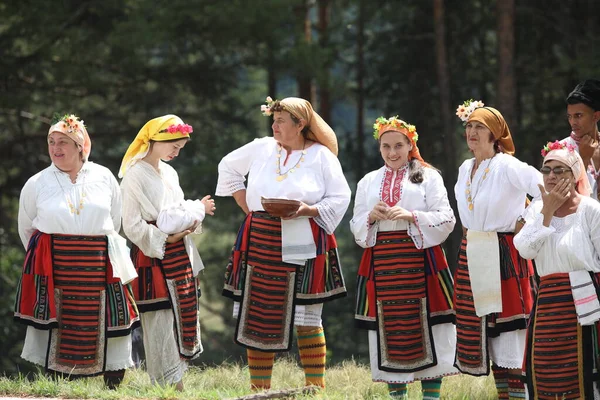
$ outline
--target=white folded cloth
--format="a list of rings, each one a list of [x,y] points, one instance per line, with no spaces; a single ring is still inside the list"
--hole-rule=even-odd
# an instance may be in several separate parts
[[[473,296],[474,305],[477,316],[481,317],[493,313],[502,312],[501,274],[500,269],[500,260],[498,236],[496,232],[485,232],[470,230],[467,231],[467,251],[468,268]]]
[[[157,227],[163,232],[169,234],[174,234],[184,231],[192,226],[194,222],[201,223],[205,216],[205,205],[199,200],[186,200],[169,205],[161,210],[156,221]]]
[[[579,323],[583,326],[592,325],[600,319],[600,305],[595,287],[593,283],[589,272],[585,270],[575,271],[569,272],[569,277],[576,311]]]
[[[305,217],[302,217],[293,219],[281,221],[282,253],[282,261],[298,265],[304,265],[307,259],[311,259],[316,257],[316,247],[309,219]]]
[[[122,284],[126,284],[138,277],[134,266],[130,257],[130,250],[126,244],[126,240],[115,231],[114,230],[107,235],[108,243],[108,252],[113,271],[113,277],[120,279]]]

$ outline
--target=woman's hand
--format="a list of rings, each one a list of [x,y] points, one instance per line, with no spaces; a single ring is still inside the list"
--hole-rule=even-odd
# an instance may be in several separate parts
[[[558,208],[560,208],[571,195],[571,180],[563,178],[554,186],[554,188],[548,193],[542,185],[538,184],[541,194],[543,204],[541,212],[544,216],[544,225],[549,226],[552,217]]]
[[[193,224],[187,229],[181,232],[173,234],[168,235],[167,239],[167,243],[175,243],[181,240],[186,236],[194,232],[198,225],[199,224],[197,220],[195,220]]]
[[[317,207],[313,206],[310,206],[303,202],[302,201],[298,209],[295,214],[292,215],[287,217],[282,217],[281,219],[287,220],[288,219],[292,219],[300,217],[315,217],[319,216]]]
[[[377,221],[384,220],[388,219],[388,211],[390,208],[385,202],[381,201],[375,205],[373,209],[369,214],[368,222],[372,225],[373,224]]]
[[[205,213],[210,215],[214,215],[214,211],[216,210],[214,198],[213,200],[209,194],[201,199],[201,202],[204,204],[205,208]]]
[[[411,223],[414,219],[412,212],[409,211],[399,206],[395,206],[390,208],[389,208],[387,212],[387,219],[390,220],[394,221],[401,220],[411,221]]]

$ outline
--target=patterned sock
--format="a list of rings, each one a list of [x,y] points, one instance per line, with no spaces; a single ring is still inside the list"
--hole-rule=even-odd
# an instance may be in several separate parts
[[[301,360],[305,374],[305,382],[307,386],[313,385],[325,388],[325,373],[326,351],[326,344],[323,327],[309,331],[297,332],[298,336],[298,346]]]
[[[110,371],[105,371],[104,374],[104,382],[107,387],[112,390],[114,390],[118,388],[118,387],[121,383],[124,377],[125,373],[125,369],[120,369],[122,370]]]
[[[388,388],[389,394],[392,399],[406,399],[408,391],[406,383],[388,383]]]
[[[440,398],[440,391],[442,382],[441,378],[438,379],[424,380],[421,381],[422,386],[423,400],[427,400],[438,399]]]
[[[251,387],[254,390],[263,390],[270,389],[271,385],[271,379],[275,353],[269,352],[264,352],[255,350],[247,349],[248,368],[249,366]]]
[[[508,375],[508,392],[510,400],[518,400],[526,398],[525,393],[525,388],[524,384],[521,380],[521,377],[522,376],[510,373]]]
[[[497,390],[499,400],[509,400],[508,391],[508,369],[500,367],[492,363],[492,370],[494,377],[495,383]]]

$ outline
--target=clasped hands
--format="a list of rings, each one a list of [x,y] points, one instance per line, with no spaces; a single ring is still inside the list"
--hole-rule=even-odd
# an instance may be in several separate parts
[[[373,209],[369,214],[369,224],[373,224],[377,221],[384,220],[392,220],[390,221],[404,220],[412,222],[414,219],[413,213],[399,206],[395,206],[391,207],[382,200],[375,205]]]

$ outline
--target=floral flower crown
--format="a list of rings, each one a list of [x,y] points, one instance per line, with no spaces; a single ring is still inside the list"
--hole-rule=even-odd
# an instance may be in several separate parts
[[[71,133],[78,130],[81,131],[85,126],[83,121],[73,114],[66,114],[62,116],[59,114],[54,114],[52,121],[52,126],[62,121],[62,127],[66,132]]]
[[[568,152],[572,152],[576,150],[575,146],[556,140],[557,141],[552,142],[548,142],[543,148],[541,151],[541,154],[544,158],[550,151],[563,149],[567,149]]]
[[[399,119],[397,115],[386,119],[385,117],[381,116],[377,119],[373,126],[374,130],[373,137],[378,141],[380,137],[380,133],[384,127],[389,126],[395,128],[406,129],[408,132],[408,136],[415,144],[418,140],[418,135],[416,131],[416,126],[409,124],[404,121]]]
[[[188,134],[193,132],[193,129],[191,125],[185,124],[173,124],[168,127],[168,128],[160,130],[159,133],[168,133],[166,132],[173,134],[177,132],[179,132],[183,134]]]
[[[264,116],[271,116],[273,112],[271,110],[274,104],[278,102],[277,100],[273,100],[270,96],[266,96],[266,104],[261,105],[261,111]]]
[[[476,101],[472,99],[468,99],[462,104],[457,107],[456,114],[463,122],[465,125],[473,111],[478,108],[484,107],[484,103],[481,101]]]

